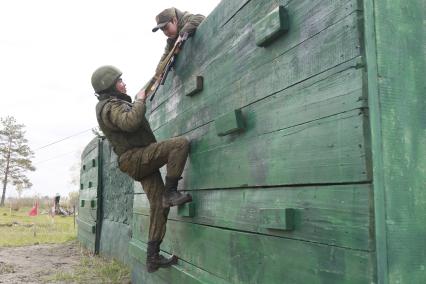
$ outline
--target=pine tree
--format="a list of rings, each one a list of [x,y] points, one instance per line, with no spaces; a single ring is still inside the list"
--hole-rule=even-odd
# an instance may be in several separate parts
[[[15,186],[19,186],[19,188],[30,188],[32,185],[29,179],[25,174],[26,171],[34,171],[35,169],[31,160],[34,154],[27,144],[29,142],[24,138],[25,132],[23,129],[25,125],[17,123],[14,117],[8,116],[5,118],[0,118],[0,177],[3,186],[3,190],[0,205],[0,207],[4,206],[7,184],[11,183]]]

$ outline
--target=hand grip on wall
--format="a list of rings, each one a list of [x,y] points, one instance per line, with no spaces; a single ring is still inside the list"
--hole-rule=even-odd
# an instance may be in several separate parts
[[[279,6],[259,21],[254,24],[254,33],[255,37],[256,45],[264,47],[272,43],[276,39],[280,36],[288,31],[289,27],[289,18],[287,12],[283,6]]]
[[[281,208],[276,209],[268,208],[260,208],[260,224],[262,228],[267,229],[290,231],[294,229],[294,214],[295,210],[291,208],[285,208],[281,209]]]
[[[178,213],[179,216],[188,217],[194,217],[195,215],[195,207],[194,203],[190,202],[192,203],[186,203],[177,207],[179,208],[177,209]]]
[[[184,88],[186,96],[192,96],[202,91],[203,87],[203,77],[201,76],[193,76],[185,83]]]
[[[242,114],[241,109],[237,109],[233,111],[225,114],[216,119],[215,122],[216,132],[218,136],[223,136],[244,130],[244,120]]]

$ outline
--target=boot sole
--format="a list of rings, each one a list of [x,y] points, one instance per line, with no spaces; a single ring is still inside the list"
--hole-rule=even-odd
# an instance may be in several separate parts
[[[192,196],[187,194],[187,199],[186,199],[181,202],[177,203],[173,202],[165,203],[163,202],[162,204],[163,208],[167,208],[175,206],[177,206],[190,202],[192,202]]]
[[[177,256],[173,255],[172,254],[172,258],[170,262],[166,264],[147,264],[147,271],[148,273],[152,273],[156,271],[160,268],[168,268],[172,266],[173,265],[177,264],[178,258]]]

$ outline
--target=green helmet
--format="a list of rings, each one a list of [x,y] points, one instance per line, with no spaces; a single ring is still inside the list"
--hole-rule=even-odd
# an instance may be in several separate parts
[[[122,72],[117,68],[113,66],[109,65],[105,65],[100,67],[93,72],[91,79],[91,83],[96,93],[102,92],[102,91],[106,90],[115,84],[116,80],[122,75]]]

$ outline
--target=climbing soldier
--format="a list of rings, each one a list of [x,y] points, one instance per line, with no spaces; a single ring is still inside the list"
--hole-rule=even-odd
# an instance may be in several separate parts
[[[157,66],[156,71],[156,76],[159,72],[160,66],[162,65],[163,61],[176,44],[177,44],[181,41],[184,34],[187,33],[189,37],[192,36],[199,25],[205,18],[203,15],[197,14],[195,15],[188,12],[183,12],[175,8],[169,8],[164,10],[155,17],[157,25],[151,30],[154,32],[158,31],[159,29],[163,31],[164,35],[168,38],[164,53],[161,58]],[[179,52],[179,50],[176,50],[175,53]],[[158,79],[154,77],[153,80]]]
[[[96,107],[96,115],[100,128],[109,141],[118,157],[118,165],[119,169],[141,183],[150,205],[150,216],[149,235],[146,264],[148,272],[153,272],[161,267],[165,268],[177,263],[177,257],[166,258],[159,254],[160,246],[165,234],[167,218],[170,206],[180,205],[192,201],[191,195],[177,191],[178,181],[181,177],[187,159],[189,148],[189,143],[187,139],[180,137],[157,142],[155,137],[145,116],[146,108],[145,102],[147,94],[142,90],[138,93],[133,103],[127,94],[126,85],[121,78],[122,72],[114,66],[103,66],[94,71],[91,82],[99,101]],[[163,165],[167,165],[167,172],[164,184],[159,170]]]

